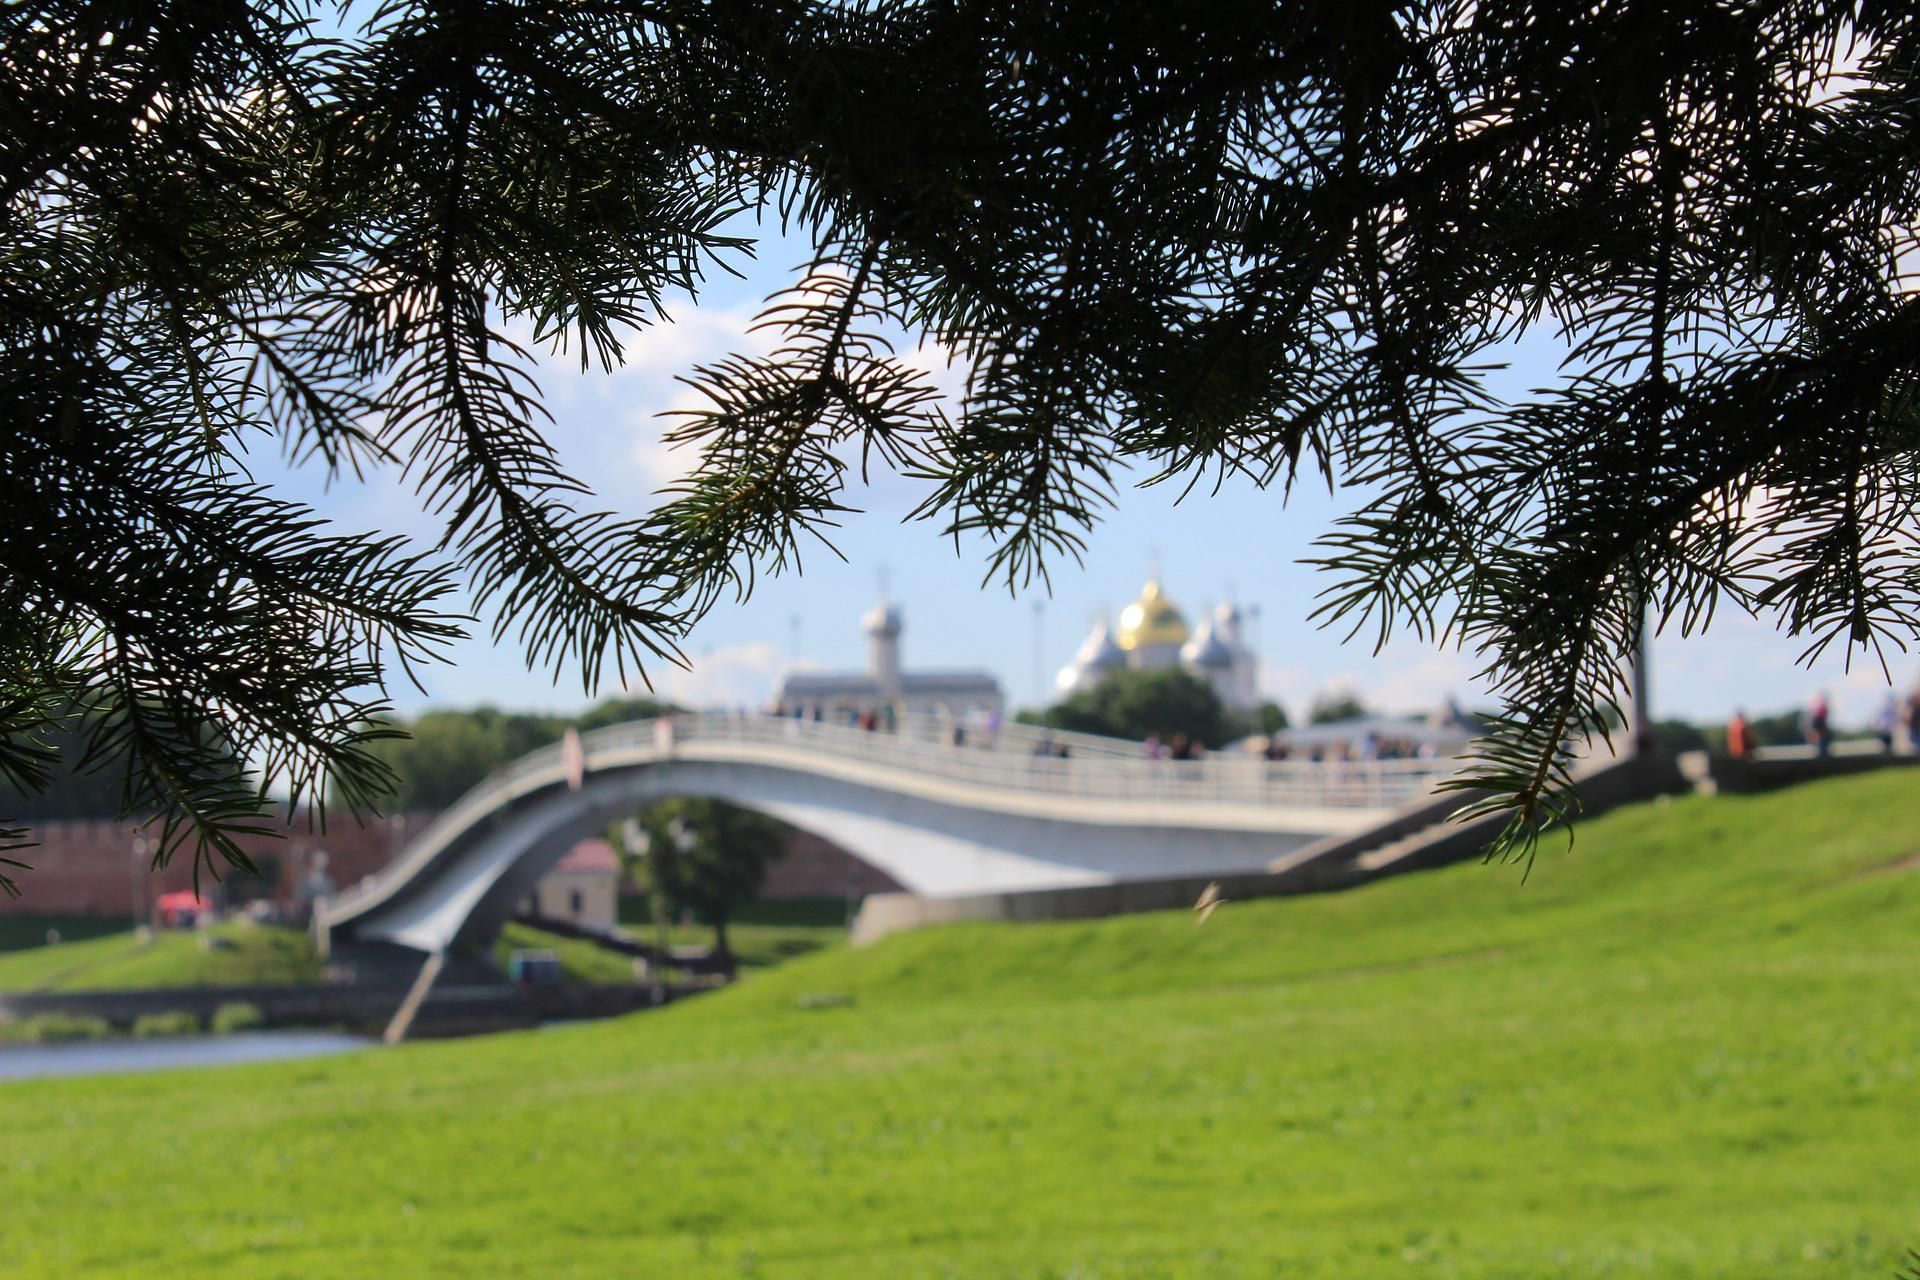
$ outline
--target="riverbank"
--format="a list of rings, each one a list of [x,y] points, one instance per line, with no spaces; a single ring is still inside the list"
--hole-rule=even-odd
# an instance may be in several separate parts
[[[374,1038],[337,1032],[311,1031],[262,1031],[171,1039],[111,1039],[73,1043],[0,1045],[0,1081],[9,1081],[137,1073],[193,1067],[236,1065],[327,1056],[369,1048],[379,1043]]]
[[[234,919],[203,929],[135,931],[122,922],[77,921],[64,917],[23,924],[17,918],[0,946],[0,992],[28,993],[222,986],[310,985],[323,980],[327,968],[306,930]],[[746,911],[747,921],[732,930],[735,962],[742,973],[763,970],[845,942],[844,923],[780,918],[781,903],[761,909],[769,919]],[[631,958],[581,938],[564,937],[518,922],[507,925],[489,958],[503,976],[514,950],[549,950],[556,954],[567,982],[594,986],[634,982],[636,971]],[[669,930],[668,945],[696,951],[712,942],[711,930],[691,925]],[[651,941],[655,935],[643,920],[630,919],[625,926],[640,940]],[[75,939],[72,933],[91,924],[91,934]],[[46,942],[50,930],[62,940]]]
[[[257,1011],[264,1028],[331,1028],[375,1036],[387,1026],[407,995],[406,987],[390,985],[309,984],[301,985],[193,987],[0,994],[0,1022],[24,1023],[51,1017],[85,1021],[130,1034],[142,1019],[171,1014],[203,1027],[211,1026],[222,1008],[244,1005]],[[709,984],[655,986],[629,983],[590,985],[518,986],[504,983],[442,984],[431,988],[412,1024],[410,1035],[426,1039],[532,1028],[550,1021],[589,1020],[644,1010],[714,989]]]
[[[419,956],[397,953],[326,967],[306,931],[236,918],[204,929],[163,931],[121,929],[105,936],[56,942],[0,953],[0,1043],[41,1042],[148,1034],[175,1034],[232,1029],[220,1022],[238,1008],[249,1012],[241,1028],[340,1028],[356,1034],[380,1034],[399,1007],[419,966]],[[430,1038],[523,1029],[552,1020],[589,1019],[633,1012],[710,989],[713,981],[687,974],[661,991],[636,969],[633,959],[585,941],[510,923],[496,950],[494,968],[467,960],[436,983],[409,1034]],[[762,968],[839,941],[844,931],[807,924],[747,926],[743,968]],[[563,985],[538,988],[508,984],[500,975],[514,949],[550,951],[561,961]]]

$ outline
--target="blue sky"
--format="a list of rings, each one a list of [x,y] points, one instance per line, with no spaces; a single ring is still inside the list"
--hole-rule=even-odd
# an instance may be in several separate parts
[[[834,669],[860,667],[865,657],[858,617],[875,600],[883,572],[905,614],[904,652],[908,668],[987,668],[999,675],[1017,706],[1037,703],[1101,610],[1115,613],[1137,594],[1151,563],[1191,620],[1229,594],[1257,614],[1263,689],[1298,716],[1317,692],[1340,685],[1385,710],[1420,710],[1448,696],[1475,701],[1472,657],[1399,640],[1377,655],[1307,621],[1326,578],[1298,563],[1354,498],[1304,483],[1288,502],[1241,482],[1179,501],[1171,488],[1125,489],[1092,536],[1084,564],[1056,563],[1051,595],[981,581],[986,561],[979,544],[956,546],[931,523],[902,521],[922,493],[913,483],[888,475],[847,498],[861,513],[849,517],[834,539],[844,561],[822,547],[806,559],[802,573],[760,580],[749,601],[719,605],[695,630],[686,648],[693,668],[651,671],[661,692],[692,705],[757,705],[789,663]],[[743,280],[717,274],[699,302],[673,306],[673,319],[629,338],[627,365],[613,374],[580,374],[576,358],[546,358],[540,375],[563,463],[596,488],[603,509],[639,513],[686,463],[661,445],[662,412],[696,403],[676,376],[700,361],[765,342],[745,332],[765,294],[790,282],[805,246],[772,237]],[[1737,704],[1752,714],[1802,704],[1819,688],[1830,692],[1842,723],[1867,721],[1887,690],[1872,659],[1796,666],[1800,645],[1752,619],[1724,614],[1707,638],[1661,637],[1654,646],[1655,700],[1660,714],[1718,722]],[[392,691],[400,709],[485,703],[518,709],[573,709],[590,700],[573,672],[556,685],[548,673],[528,672],[517,650],[490,645],[481,626],[448,665],[427,671],[424,696],[401,680]],[[396,474],[326,484],[317,470],[294,471],[266,456],[255,458],[260,476],[349,528],[411,531],[431,540],[438,530]],[[1503,382],[1515,388],[1553,381],[1551,351],[1517,351]],[[1920,658],[1897,660],[1893,680],[1902,691],[1920,677]]]

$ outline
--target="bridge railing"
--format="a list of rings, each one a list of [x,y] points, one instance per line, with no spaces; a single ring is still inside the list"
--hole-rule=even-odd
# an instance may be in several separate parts
[[[1438,780],[1455,772],[1457,764],[1449,760],[1299,761],[1274,762],[1251,756],[1220,754],[1197,761],[1148,760],[1137,745],[1083,735],[1049,734],[1023,725],[992,740],[973,732],[958,746],[933,717],[904,720],[891,731],[771,716],[708,714],[673,717],[671,733],[675,744],[739,744],[793,750],[1002,791],[1082,798],[1147,801],[1177,806],[1212,805],[1389,809],[1426,796]],[[608,762],[657,743],[654,721],[597,730],[584,739],[590,769],[597,755]],[[1068,755],[1034,753],[1048,744],[1067,747]]]
[[[1272,762],[1256,757],[1220,754],[1197,761],[1147,760],[1137,743],[1009,725],[995,735],[970,730],[956,746],[947,718],[907,717],[890,730],[755,714],[697,713],[616,725],[581,735],[586,772],[672,758],[683,746],[726,745],[802,754],[999,791],[1081,799],[1147,802],[1176,809],[1215,806],[1388,810],[1424,798],[1459,766],[1448,760]],[[556,745],[539,749],[491,773],[435,819],[394,864],[331,897],[320,909],[330,919],[338,918],[414,872],[454,835],[518,796],[546,787],[567,776],[565,747]],[[1070,754],[1033,754],[1044,745]]]

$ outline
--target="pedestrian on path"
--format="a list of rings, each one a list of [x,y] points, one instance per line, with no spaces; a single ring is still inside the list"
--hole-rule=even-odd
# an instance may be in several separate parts
[[[1805,741],[1814,747],[1818,756],[1824,758],[1829,754],[1831,741],[1830,708],[1826,693],[1822,691],[1815,694],[1806,714],[1803,725],[1803,736]]]
[[[1754,745],[1752,728],[1742,709],[1735,709],[1727,727],[1727,750],[1730,757],[1737,760],[1750,758]]]

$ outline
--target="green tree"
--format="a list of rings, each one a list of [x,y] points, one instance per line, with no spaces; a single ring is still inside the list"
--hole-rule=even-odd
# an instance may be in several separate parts
[[[1322,692],[1314,698],[1309,711],[1309,722],[1316,725],[1358,718],[1370,714],[1369,709],[1359,697],[1350,691],[1341,689]]]
[[[524,726],[512,737],[524,750],[516,753],[509,744],[503,716],[487,707],[477,711],[455,710],[429,711],[404,724],[405,736],[384,741],[376,750],[390,769],[394,784],[384,803],[401,812],[446,808],[489,773],[533,748],[558,739],[561,729],[544,739]]]
[[[1248,732],[1266,735],[1272,735],[1283,731],[1289,727],[1289,718],[1283,706],[1273,701],[1262,701],[1248,719]]]
[[[585,732],[618,724],[680,713],[682,709],[674,704],[649,697],[617,697],[602,700],[572,722],[579,731]]]
[[[36,747],[46,753],[44,773],[33,786],[0,767],[0,811],[31,821],[141,819],[153,816],[147,801],[152,795],[138,756],[116,759],[93,749],[95,741],[118,734],[133,716],[110,706],[97,705],[70,710],[41,729]],[[241,855],[228,858],[228,868],[241,874],[225,877],[229,895],[241,901],[277,881],[276,860],[270,856],[255,862]],[[206,762],[223,761],[221,768],[232,768],[231,754],[210,738],[196,746]],[[202,864],[195,862],[196,887]]]
[[[1709,749],[1712,745],[1707,732],[1689,722],[1675,719],[1668,719],[1657,722],[1656,731],[1662,752],[1669,755],[1676,755],[1683,752]],[[1719,734],[1720,746],[1724,746],[1724,729]]]
[[[1210,747],[1217,747],[1234,735],[1235,725],[1207,682],[1182,670],[1136,671],[1123,669],[1111,672],[1091,689],[1078,692],[1043,712],[1042,722],[1055,728],[1141,741],[1152,735],[1166,740],[1180,735]]]
[[[78,704],[137,707],[86,755],[146,761],[130,804],[167,816],[164,845],[239,857],[230,835],[265,804],[264,774],[357,803],[380,795],[387,668],[429,662],[464,624],[447,603],[462,580],[497,638],[584,684],[669,658],[707,608],[832,529],[853,467],[896,467],[926,485],[921,513],[955,536],[985,535],[991,575],[1019,584],[1080,550],[1121,474],[1185,484],[1233,472],[1283,494],[1302,473],[1352,488],[1354,511],[1324,538],[1321,620],[1384,640],[1399,627],[1482,654],[1503,708],[1477,776],[1521,850],[1562,807],[1568,731],[1617,698],[1645,619],[1690,631],[1725,606],[1760,612],[1820,650],[1912,640],[1920,629],[1915,517],[1920,478],[1920,177],[1910,146],[1920,109],[1920,16],[1893,3],[1583,5],[1437,0],[1382,5],[662,2],[643,7],[490,0],[335,8],[298,0],[130,5],[44,0],[0,13],[0,242],[11,266],[1,287],[0,774],[28,791],[47,782],[45,730]],[[742,230],[769,214],[813,238],[813,264],[767,312],[782,341],[687,373],[704,400],[672,433],[700,463],[650,514],[600,515],[548,446],[524,332],[593,366],[617,365],[623,339],[752,249]],[[426,540],[339,533],[250,480],[245,450],[275,444],[335,477],[404,475],[441,528]],[[967,394],[949,406],[888,341],[901,328],[963,354]],[[1515,399],[1493,377],[1516,342],[1538,339],[1564,353],[1561,378]],[[365,20],[337,37],[313,18]]]
[[[402,812],[445,808],[493,771],[537,749],[559,742],[569,725],[582,732],[677,711],[672,705],[649,698],[610,698],[573,717],[507,712],[491,707],[427,711],[411,721],[392,721],[399,733],[379,741],[371,748],[389,771],[392,785],[379,799],[386,806]]]
[[[45,729],[41,742],[49,753],[47,774],[40,788],[29,790],[0,776],[0,811],[24,820],[81,819],[109,819],[120,815],[126,800],[126,780],[110,767],[83,772],[79,766],[86,756],[87,717],[75,715]]]
[[[1802,711],[1790,710],[1756,716],[1751,719],[1750,726],[1756,744],[1763,746],[1794,745],[1805,741]]]
[[[700,797],[679,797],[651,806],[640,819],[648,838],[648,890],[669,913],[689,912],[715,928],[715,948],[723,955],[731,955],[727,929],[735,910],[758,895],[769,865],[783,850],[781,827],[770,818],[723,801]]]

